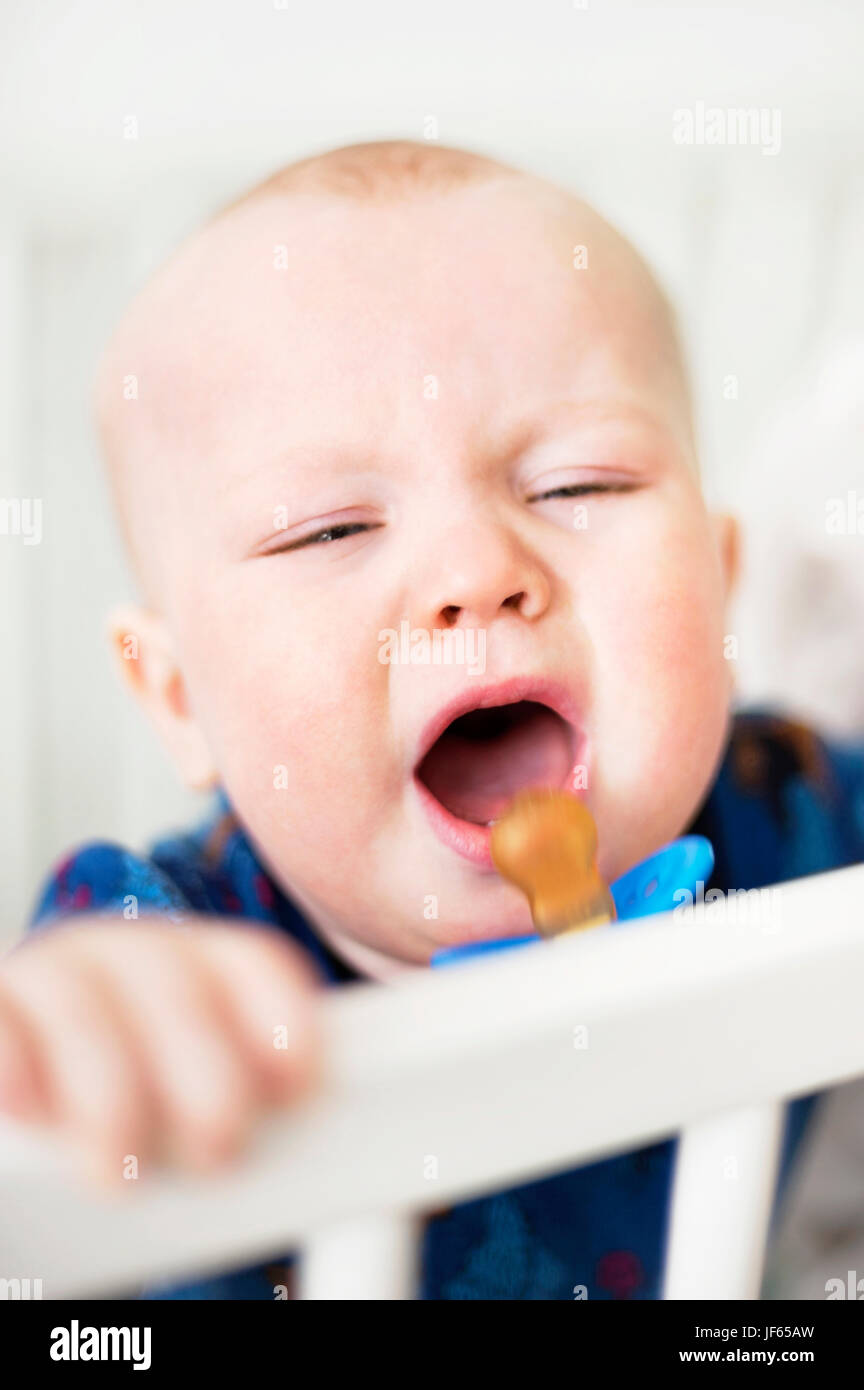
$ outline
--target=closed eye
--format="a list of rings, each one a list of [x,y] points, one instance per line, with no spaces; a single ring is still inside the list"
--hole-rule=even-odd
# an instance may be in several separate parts
[[[360,533],[379,529],[379,525],[359,522],[349,522],[332,525],[285,545],[267,552],[269,554],[280,554],[315,545],[326,545]]]
[[[608,483],[586,482],[566,485],[537,494],[528,498],[528,502],[558,498],[570,498],[599,493],[620,493],[634,491],[640,484],[630,482]]]

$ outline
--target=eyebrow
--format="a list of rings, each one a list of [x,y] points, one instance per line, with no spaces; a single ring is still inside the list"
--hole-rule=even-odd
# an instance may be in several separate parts
[[[297,471],[313,476],[320,470],[340,465],[338,471],[355,475],[380,472],[380,459],[374,459],[368,447],[360,450],[344,444],[323,444],[319,441],[310,445],[289,445],[264,461],[254,461],[247,470],[228,479],[224,484],[224,491],[231,492],[250,485],[261,476],[272,476],[278,472]]]
[[[596,398],[585,401],[566,399],[555,402],[543,408],[538,419],[526,421],[513,432],[518,435],[521,429],[524,447],[556,433],[563,429],[584,423],[618,421],[644,426],[648,425],[653,431],[667,431],[661,418],[648,408],[634,401],[623,401],[612,398]]]

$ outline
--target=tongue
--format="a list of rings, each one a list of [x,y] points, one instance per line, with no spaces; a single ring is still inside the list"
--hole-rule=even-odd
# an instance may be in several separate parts
[[[457,728],[444,734],[430,751],[419,770],[422,780],[431,793],[454,815],[462,819],[483,824],[500,816],[514,796],[523,788],[540,786],[563,787],[571,767],[573,755],[569,730],[562,719],[552,711],[538,707],[533,713],[493,738],[476,741],[461,735]]]

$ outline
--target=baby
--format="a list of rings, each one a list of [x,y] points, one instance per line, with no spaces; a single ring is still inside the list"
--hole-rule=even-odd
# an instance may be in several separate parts
[[[237,1154],[262,1107],[296,1101],[320,1076],[316,1013],[321,986],[362,978],[385,982],[428,965],[436,949],[531,931],[526,900],[493,869],[489,826],[522,786],[557,785],[583,796],[598,825],[600,872],[607,883],[690,827],[710,835],[717,854],[716,884],[750,887],[864,858],[864,832],[851,832],[848,799],[864,785],[864,758],[836,790],[831,750],[805,731],[767,716],[733,720],[724,610],[737,566],[734,522],[707,512],[700,488],[686,375],[669,306],[637,253],[583,201],[536,178],[471,153],[408,141],[335,149],[284,169],[222,212],[178,250],[130,307],[106,353],[96,384],[101,437],[141,597],[111,620],[118,667],[189,786],[216,789],[216,809],[203,827],[137,856],[110,844],[87,845],[55,871],[34,914],[38,929],[0,964],[0,1104],[10,1114],[63,1131],[101,1179],[121,1183],[124,1155],[208,1167]],[[424,1238],[423,1297],[494,1298],[657,1297],[672,1142],[433,1215]],[[274,1271],[257,1268],[195,1289],[207,1297],[273,1297]],[[388,633],[445,636],[472,660],[407,660]],[[288,1047],[273,1048],[275,1027],[287,1027]]]

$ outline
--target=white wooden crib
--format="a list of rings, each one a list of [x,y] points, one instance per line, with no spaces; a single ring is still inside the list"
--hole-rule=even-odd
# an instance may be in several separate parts
[[[776,1175],[784,1100],[863,1075],[864,865],[789,883],[773,891],[770,913],[692,919],[670,913],[420,975],[394,985],[345,987],[326,1000],[327,1079],[322,1094],[302,1110],[272,1119],[262,1130],[249,1157],[228,1176],[201,1180],[165,1173],[139,1179],[113,1197],[100,1197],[77,1182],[68,1156],[8,1121],[0,1129],[0,1279],[40,1281],[43,1298],[114,1294],[276,1257],[293,1248],[302,1252],[300,1289],[303,1299],[396,1300],[416,1295],[419,1219],[430,1210],[680,1133],[664,1289],[665,1299],[758,1299]]]

